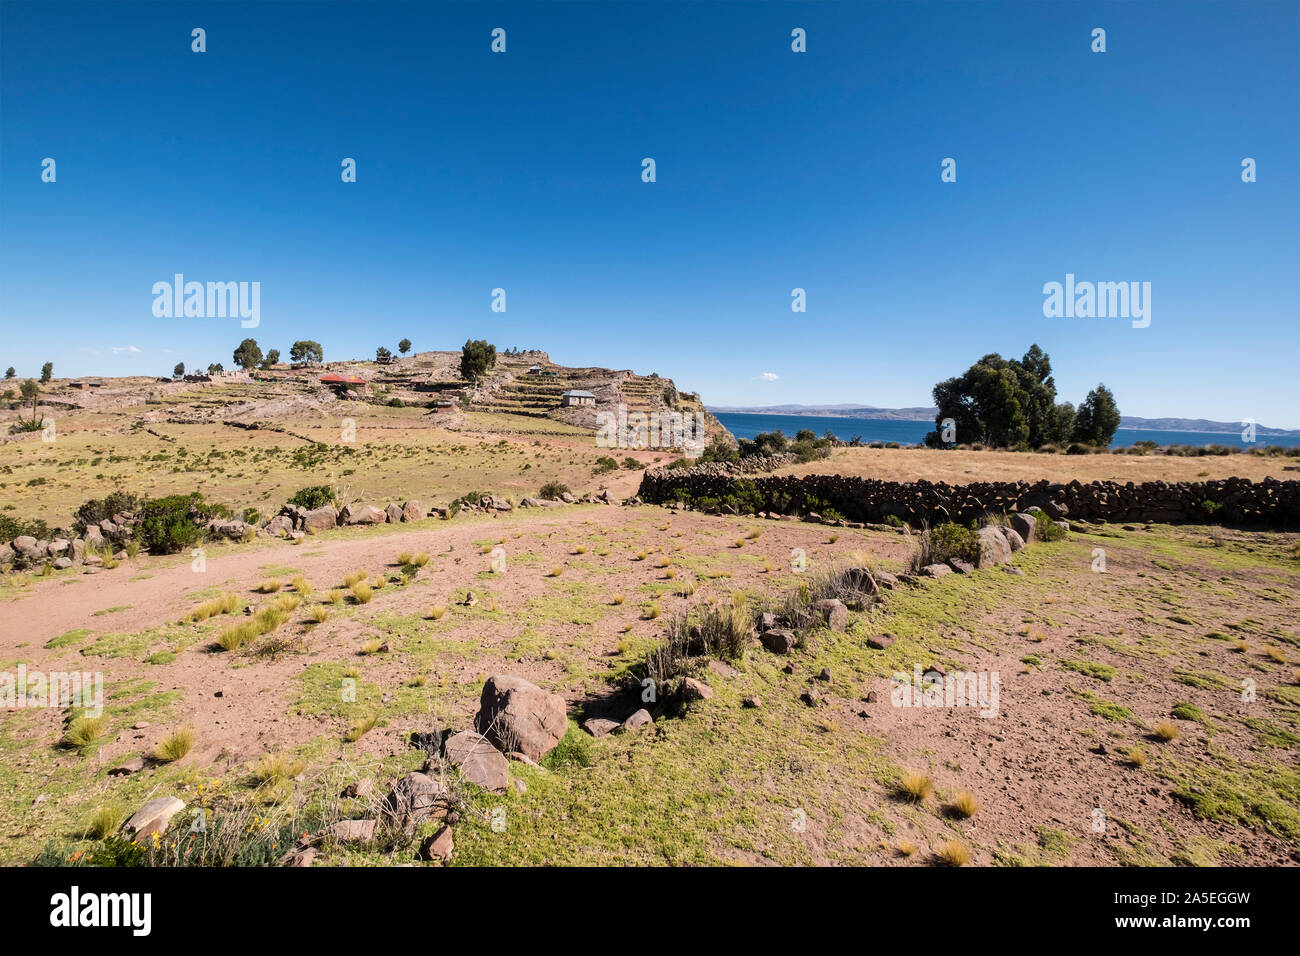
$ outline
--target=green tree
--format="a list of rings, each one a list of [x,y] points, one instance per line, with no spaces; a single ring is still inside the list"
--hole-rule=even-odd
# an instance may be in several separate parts
[[[314,362],[319,363],[323,361],[323,348],[319,343],[312,340],[301,340],[293,343],[290,352],[290,360],[296,363],[307,362]]]
[[[43,385],[51,381],[53,368],[53,363],[47,361],[42,367],[40,381]]]
[[[944,421],[951,418],[955,426],[955,441],[959,443],[979,442],[1000,447],[1014,447],[1027,443],[1030,428],[1024,411],[1029,397],[1021,385],[1019,362],[1005,360],[995,352],[983,357],[962,375],[937,384],[932,393],[938,412],[936,416],[936,431],[926,436],[926,443],[934,447],[943,444]]]
[[[1076,411],[1073,403],[1065,402],[1054,406],[1053,411],[1052,426],[1049,432],[1049,442],[1057,444],[1067,444],[1071,439],[1075,425]]]
[[[376,361],[380,363],[386,363],[390,361],[392,357],[392,353],[385,347],[382,346],[377,348],[376,353]]]
[[[401,354],[404,355],[410,351],[412,344],[409,338],[403,338],[398,344],[398,349]]]
[[[262,368],[268,368],[278,363],[280,359],[280,352],[276,349],[270,349],[267,353],[262,363]]]
[[[32,410],[32,421],[34,424],[37,420],[36,415],[37,404],[40,392],[39,387],[35,381],[31,379],[26,379],[21,383],[20,390],[21,397],[24,402],[30,402]]]
[[[207,369],[208,375],[216,374],[224,371],[224,367],[222,363],[210,363]]]
[[[245,370],[253,369],[263,358],[263,354],[255,339],[245,338],[234,351],[233,359],[236,364]]]
[[[183,362],[178,362],[173,369],[173,378],[180,378],[184,376],[185,372],[185,366]]]
[[[1112,393],[1103,383],[1090,391],[1077,410],[1072,440],[1102,447],[1108,446],[1112,440],[1121,420],[1121,415]]]
[[[483,340],[467,340],[462,350],[461,367],[462,378],[472,381],[477,381],[486,371],[494,366],[496,361],[496,347]]]
[[[14,367],[10,366],[7,369],[4,376],[5,380],[9,380],[13,379],[16,375],[16,371]]]

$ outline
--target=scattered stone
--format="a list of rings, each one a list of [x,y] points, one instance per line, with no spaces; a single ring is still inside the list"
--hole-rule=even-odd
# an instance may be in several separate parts
[[[935,578],[942,577],[953,573],[952,568],[945,564],[931,564],[923,567],[919,570],[920,575]]]
[[[477,606],[478,601],[476,594],[472,590],[467,592],[466,598],[460,603],[464,606],[471,607]]]
[[[423,822],[433,817],[446,816],[446,788],[440,780],[425,773],[415,772],[402,777],[394,786],[385,801],[384,810],[392,819],[395,825],[406,833],[411,833]]]
[[[775,654],[788,654],[795,648],[797,641],[795,634],[787,629],[775,629],[765,631],[760,635],[760,639],[766,649]]]
[[[506,759],[482,734],[464,730],[445,741],[445,754],[450,763],[458,767],[467,780],[487,790],[499,793],[504,792],[508,782],[509,773]]]
[[[1001,568],[1002,572],[1018,576],[1025,576],[1026,572],[1022,569],[1010,565],[1006,565]]]
[[[535,767],[540,767],[540,765],[525,754],[518,751],[512,751],[506,754],[508,760],[513,760]]]
[[[830,629],[837,631],[844,631],[848,621],[848,609],[842,601],[833,598],[818,600],[811,605],[813,612],[819,615]]]
[[[832,680],[832,675],[829,668],[823,668],[817,676],[820,681],[829,682]]]
[[[403,516],[403,509],[397,503],[389,503],[384,510],[386,518],[388,523],[401,523]]]
[[[420,851],[421,858],[428,861],[440,861],[444,862],[450,860],[454,849],[454,844],[451,827],[443,826],[432,836],[427,838],[422,844]]]
[[[320,508],[306,512],[301,519],[301,526],[298,530],[312,533],[330,529],[336,527],[338,523],[338,514],[332,505],[325,505]]]
[[[372,780],[368,778],[363,778],[349,784],[342,792],[342,798],[361,798],[369,795],[374,789],[374,784]]]
[[[341,844],[358,843],[367,843],[373,840],[376,832],[378,821],[373,819],[364,820],[349,820],[336,822],[331,829],[334,839]]]
[[[815,688],[809,687],[801,693],[800,698],[804,703],[811,707],[815,707],[819,705],[823,699],[821,694]]]
[[[700,700],[710,700],[713,696],[713,691],[708,685],[694,678],[685,678],[683,682],[683,695],[685,699],[689,701]]]
[[[948,564],[955,572],[965,574],[973,573],[976,570],[974,565],[958,557],[953,557],[948,560]]]
[[[151,726],[149,722],[145,721],[138,721],[132,725],[134,730],[141,730],[149,728]]]
[[[776,619],[774,613],[770,612],[762,612],[760,616],[760,620],[759,624],[760,630],[765,630],[775,629],[776,625]]]
[[[887,648],[896,642],[896,637],[891,634],[886,633],[872,636],[867,639],[868,646],[875,649],[882,650]]]
[[[782,668],[783,672],[789,675],[795,674],[795,668],[793,663],[786,663]]]
[[[476,724],[477,729],[504,750],[522,752],[537,762],[553,749],[567,732],[568,723],[564,699],[558,695],[545,691],[523,678],[507,675],[495,675],[488,679],[483,689]]]
[[[742,706],[746,708],[753,709],[761,708],[762,704],[761,697],[754,695],[745,697],[742,700]]]
[[[864,699],[864,702],[869,703],[878,703],[880,698],[879,692],[873,690],[869,692]]]
[[[176,797],[160,797],[149,801],[126,822],[124,829],[127,834],[138,838],[156,833],[162,834],[173,816],[185,808],[186,804]]]
[[[878,586],[884,588],[892,590],[899,584],[899,578],[890,572],[884,571],[877,571],[875,575],[875,580]]]
[[[287,857],[285,861],[285,865],[292,868],[310,867],[313,863],[317,855],[317,850],[313,847],[307,847],[294,850]]]
[[[1029,544],[1035,539],[1036,519],[1032,514],[1022,513],[1013,513],[1008,516],[1008,521],[1012,530],[1016,531],[1024,544]]]
[[[1013,528],[1005,528],[1004,532],[1012,553],[1022,550],[1025,546],[1025,542],[1022,536]]]
[[[582,727],[594,737],[598,738],[603,737],[611,733],[621,725],[617,721],[600,718],[589,718],[582,723]]]
[[[386,514],[375,506],[369,505],[346,505],[339,514],[338,518],[339,522],[348,525],[355,525],[384,523],[386,519]]]
[[[710,660],[707,665],[708,670],[721,677],[728,678],[734,677],[738,674],[737,670],[726,663],[722,661]]]
[[[142,756],[137,755],[112,768],[108,771],[109,775],[124,776],[143,771],[145,766],[145,762]]]
[[[521,795],[527,794],[527,785],[523,779],[517,777],[513,778],[511,782],[516,791]]]
[[[623,722],[620,728],[624,731],[636,729],[652,723],[652,718],[650,714],[646,709],[643,708],[636,711]]]

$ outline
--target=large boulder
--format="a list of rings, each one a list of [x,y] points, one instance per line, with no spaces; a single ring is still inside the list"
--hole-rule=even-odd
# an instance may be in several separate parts
[[[483,735],[469,731],[463,731],[448,738],[444,745],[444,755],[452,765],[458,767],[467,780],[489,791],[500,793],[505,792],[509,778],[508,761]]]
[[[1034,515],[1026,513],[1013,513],[1008,516],[1010,527],[1019,534],[1024,544],[1033,543],[1036,529],[1036,520]]]
[[[1021,550],[1025,547],[1025,541],[1021,535],[1013,528],[1005,528],[1004,533],[1012,552],[1017,552]]]
[[[1054,499],[1049,492],[1041,491],[1035,491],[1022,496],[1019,502],[1019,508],[1023,511],[1028,511],[1036,508],[1041,510],[1047,514],[1050,519],[1057,520],[1067,518],[1070,509],[1063,503]]]
[[[519,751],[535,761],[539,760],[553,749],[567,732],[568,725],[564,698],[543,690],[525,679],[507,675],[497,675],[489,678],[484,685],[475,727],[506,752]]]
[[[0,542],[0,567],[13,564],[17,556],[15,550],[7,543]]]
[[[371,505],[346,505],[340,513],[338,519],[340,524],[352,525],[384,523],[386,519],[385,512]]]
[[[388,523],[400,523],[403,516],[403,510],[397,503],[389,503],[384,510]]]
[[[844,631],[848,621],[848,609],[839,599],[823,599],[814,602],[811,606],[812,611],[819,616],[830,629],[837,631]]]
[[[83,537],[86,546],[95,549],[103,548],[104,540],[103,535],[100,529],[97,525],[90,525],[86,527]]]
[[[300,530],[311,533],[327,530],[335,527],[339,521],[337,513],[332,505],[325,505],[320,508],[306,512],[302,517],[302,526]]]
[[[771,629],[762,633],[760,639],[764,647],[772,653],[781,654],[789,654],[796,647],[797,639],[794,633],[787,629]]]
[[[401,507],[401,520],[409,522],[414,522],[422,520],[426,515],[421,503],[413,500],[406,500]]]
[[[274,517],[268,521],[264,528],[265,532],[273,536],[284,537],[291,533],[294,529],[294,525],[293,518],[289,515],[285,514],[281,514]],[[331,514],[331,523],[334,520]]]
[[[1001,528],[991,525],[979,529],[977,533],[979,542],[980,552],[978,562],[978,567],[984,567],[1007,563],[1011,556],[1011,546]]]

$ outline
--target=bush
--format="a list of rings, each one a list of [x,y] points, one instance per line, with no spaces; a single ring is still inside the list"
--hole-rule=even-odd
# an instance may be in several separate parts
[[[136,527],[136,534],[140,544],[154,554],[178,553],[197,545],[203,539],[203,531],[200,525],[211,519],[214,512],[211,507],[205,504],[200,493],[195,492],[188,495],[175,495],[147,501],[139,510],[139,521]]]
[[[931,564],[943,564],[953,557],[972,563],[978,561],[980,550],[978,535],[974,530],[952,522],[947,522],[922,531],[918,536],[918,552],[913,556],[912,567],[914,571]]]
[[[607,456],[602,456],[596,460],[593,473],[597,475],[605,474],[618,469],[618,463],[614,458]]]
[[[561,482],[551,481],[543,485],[539,491],[539,497],[546,499],[559,499],[563,494],[571,492],[568,486]]]
[[[104,520],[111,520],[114,514],[139,511],[142,502],[138,496],[122,491],[115,491],[102,499],[91,499],[83,503],[74,514],[74,528],[79,536],[84,535],[86,528],[92,525],[97,525]]]
[[[1062,539],[1066,537],[1066,531],[1059,526],[1044,512],[1039,509],[1031,509],[1030,513],[1034,514],[1036,523],[1035,536],[1041,541],[1048,542]]]
[[[312,486],[301,489],[288,499],[287,504],[301,507],[310,510],[316,510],[328,504],[336,504],[335,495],[330,486],[323,485],[319,486]]]

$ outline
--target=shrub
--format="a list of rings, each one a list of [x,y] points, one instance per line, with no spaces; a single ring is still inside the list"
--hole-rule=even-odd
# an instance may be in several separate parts
[[[969,791],[963,790],[955,794],[946,807],[949,814],[956,817],[965,818],[971,817],[979,810],[979,804],[976,798]]]
[[[974,530],[950,521],[924,530],[917,536],[918,548],[912,559],[912,570],[914,571],[931,564],[943,564],[953,557],[973,563],[977,561],[980,553],[979,538]]]
[[[61,741],[62,745],[69,748],[87,748],[103,736],[107,729],[107,720],[103,717],[90,717],[82,715],[74,718],[68,723]]]
[[[962,843],[956,840],[952,840],[945,843],[939,850],[937,854],[940,860],[951,866],[963,866],[970,862],[971,856],[970,850]]]
[[[287,504],[302,507],[308,510],[315,510],[329,504],[336,504],[336,496],[330,486],[323,485],[319,486],[312,486],[301,489],[288,499]]]
[[[153,554],[172,554],[187,550],[201,542],[204,534],[200,524],[210,520],[214,513],[212,507],[204,503],[202,495],[196,492],[188,495],[174,495],[147,501],[140,508],[136,534],[141,544]]]
[[[1066,531],[1058,525],[1044,512],[1039,509],[1030,509],[1035,516],[1035,535],[1040,541],[1049,542],[1064,539],[1067,535]]]
[[[550,481],[543,485],[539,491],[539,497],[545,499],[559,499],[563,494],[571,492],[568,486],[563,483],[556,481]]]
[[[930,796],[933,791],[933,782],[929,775],[915,771],[907,771],[902,774],[897,784],[897,792],[900,797],[910,802],[917,803],[921,802]]]
[[[597,475],[605,474],[618,469],[618,463],[613,457],[605,456],[597,458],[592,472]]]
[[[91,816],[86,829],[86,835],[93,839],[102,840],[112,835],[118,831],[127,818],[125,810],[121,806],[111,805],[96,808]]]

